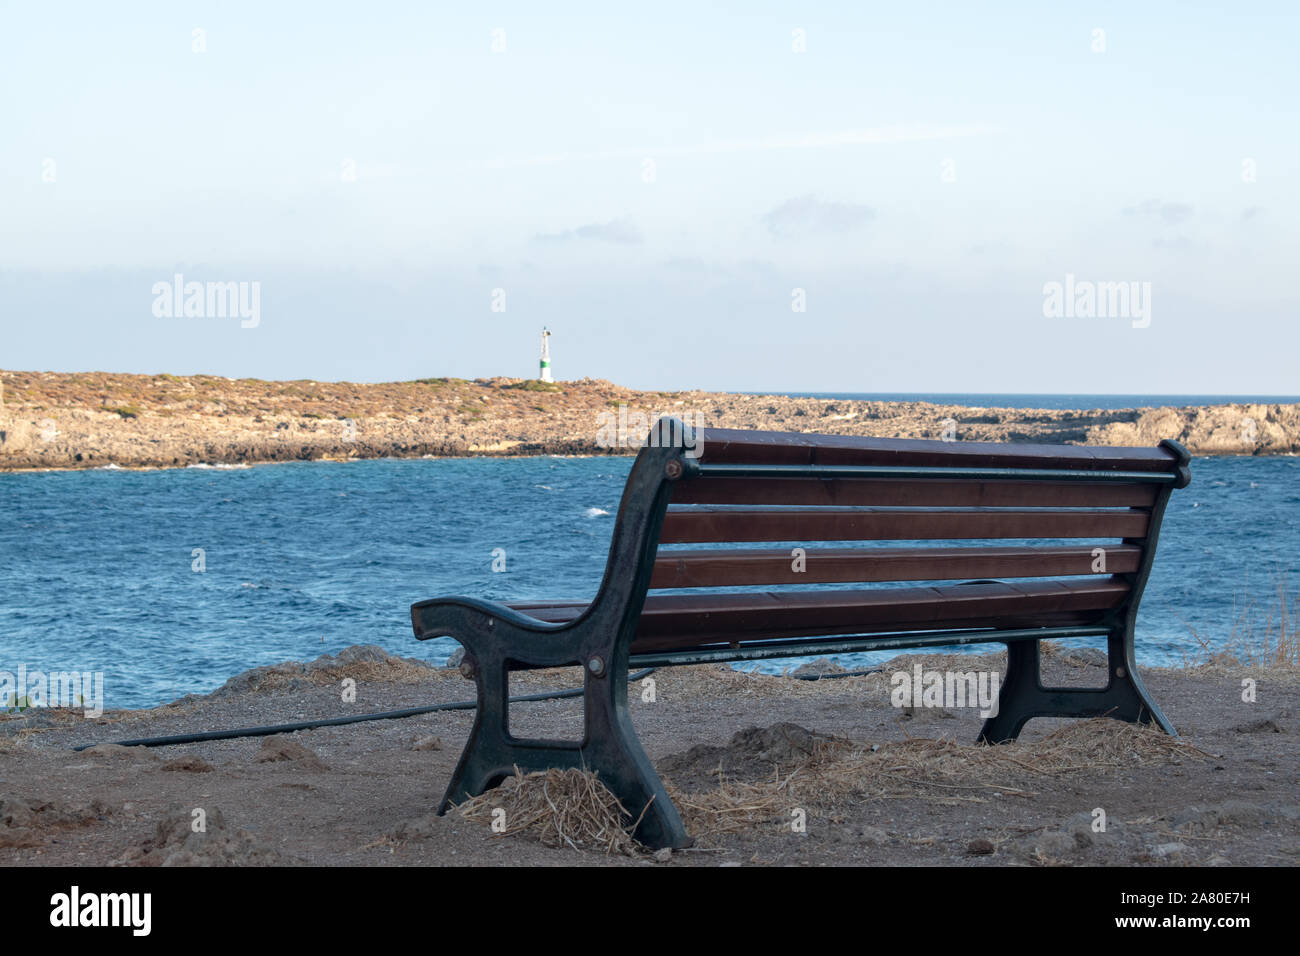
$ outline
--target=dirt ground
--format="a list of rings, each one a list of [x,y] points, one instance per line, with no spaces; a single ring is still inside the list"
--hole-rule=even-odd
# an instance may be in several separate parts
[[[34,710],[0,716],[0,863],[7,865],[895,865],[1294,865],[1300,861],[1300,795],[1297,791],[1300,669],[1223,665],[1142,673],[1148,687],[1181,734],[1179,739],[1115,721],[1031,721],[1017,743],[990,748],[973,745],[981,721],[974,708],[894,708],[889,675],[921,663],[925,669],[999,670],[1004,655],[900,657],[875,675],[811,681],[703,666],[659,670],[650,685],[632,684],[629,704],[643,744],[671,790],[697,844],[686,851],[613,853],[544,844],[534,830],[497,834],[484,819],[433,815],[472,723],[472,711],[453,711],[274,736],[156,748],[105,746],[74,753],[73,745],[346,715],[473,698],[473,685],[452,671],[357,646],[333,657],[248,671],[206,697],[191,696],[153,710],[109,712],[96,720],[64,711]],[[580,702],[565,700],[512,705],[512,730],[522,736],[581,737]],[[1099,685],[1105,664],[1095,652],[1053,648],[1044,659],[1046,684]],[[520,694],[573,685],[573,671],[515,675]],[[1255,702],[1243,701],[1243,679],[1257,681]],[[346,679],[356,681],[356,701],[343,701]]]

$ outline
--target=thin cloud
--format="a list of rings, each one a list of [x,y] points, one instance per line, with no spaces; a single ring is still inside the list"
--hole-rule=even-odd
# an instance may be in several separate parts
[[[761,218],[773,236],[784,237],[809,234],[842,233],[861,227],[874,218],[874,209],[864,205],[840,202],[822,202],[809,195],[788,200],[767,213]]]
[[[697,256],[678,256],[666,260],[661,264],[663,268],[690,273],[703,273],[708,272],[710,268],[704,259]]]
[[[1121,211],[1126,215],[1135,216],[1156,217],[1166,224],[1177,225],[1191,218],[1194,213],[1194,207],[1190,204],[1175,202],[1164,202],[1153,199],[1149,199],[1135,206],[1127,207]]]
[[[539,234],[534,239],[538,241],[568,241],[574,239],[596,240],[627,244],[640,244],[644,239],[639,229],[628,219],[618,219],[603,223],[596,223],[580,226],[575,229],[553,234]]]
[[[717,142],[674,147],[649,147],[585,153],[573,152],[497,159],[487,163],[490,168],[542,165],[571,162],[588,162],[732,153],[798,149],[817,149],[851,145],[868,145],[925,141],[982,136],[995,132],[993,127],[981,124],[951,126],[918,126],[870,128],[829,133],[818,133],[792,137]]]
[[[1169,239],[1157,238],[1153,240],[1152,245],[1157,248],[1180,252],[1191,251],[1198,247],[1198,243],[1186,236],[1177,236]]]

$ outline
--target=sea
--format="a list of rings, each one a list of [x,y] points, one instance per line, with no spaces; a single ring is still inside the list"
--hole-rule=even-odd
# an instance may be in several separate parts
[[[416,600],[458,594],[497,600],[591,598],[600,580],[630,457],[540,457],[304,462],[139,471],[112,468],[0,474],[0,672],[102,672],[106,707],[152,707],[190,693],[207,693],[241,670],[287,660],[306,660],[356,644],[376,644],[392,653],[442,665],[457,645],[448,638],[419,643],[412,634],[408,607]],[[1279,587],[1295,595],[1300,562],[1300,457],[1206,457],[1192,461],[1192,485],[1173,494],[1138,622],[1138,660],[1145,665],[1177,665],[1228,645],[1252,619],[1258,627],[1275,607]],[[873,666],[892,654],[839,655],[837,662],[851,668]],[[950,396],[964,404],[1004,405],[1007,396]],[[1056,396],[1032,396],[1023,407],[1051,407]],[[785,659],[756,666],[774,672],[799,663]],[[1139,404],[1126,395],[1118,408]],[[1174,404],[1205,403],[1182,396]]]
[[[926,402],[935,404],[990,408],[1069,410],[1105,410],[1225,404],[1284,404],[1300,402],[1297,396],[1237,395],[1138,395],[984,393],[864,393],[842,392],[746,392],[752,395],[782,394],[790,397],[889,402]]]

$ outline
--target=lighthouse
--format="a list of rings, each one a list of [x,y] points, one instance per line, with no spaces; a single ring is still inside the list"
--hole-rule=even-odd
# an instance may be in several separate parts
[[[539,364],[539,380],[545,382],[553,382],[551,367],[549,345],[549,338],[552,333],[544,326],[541,336],[541,348]]]

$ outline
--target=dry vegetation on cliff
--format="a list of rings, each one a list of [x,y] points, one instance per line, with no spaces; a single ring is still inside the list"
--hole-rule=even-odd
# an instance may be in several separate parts
[[[1071,411],[968,407],[917,402],[856,401],[722,393],[634,391],[603,380],[586,379],[549,385],[530,380],[437,378],[374,384],[229,379],[221,377],[0,371],[0,469],[179,466],[191,464],[418,456],[624,453],[627,449],[603,448],[596,442],[602,415],[626,403],[631,413],[688,415],[714,426],[915,438],[940,438],[950,420],[958,440],[1025,441],[1103,445],[1153,445],[1163,438],[1178,438],[1195,454],[1300,454],[1300,405],[1288,404]]]

